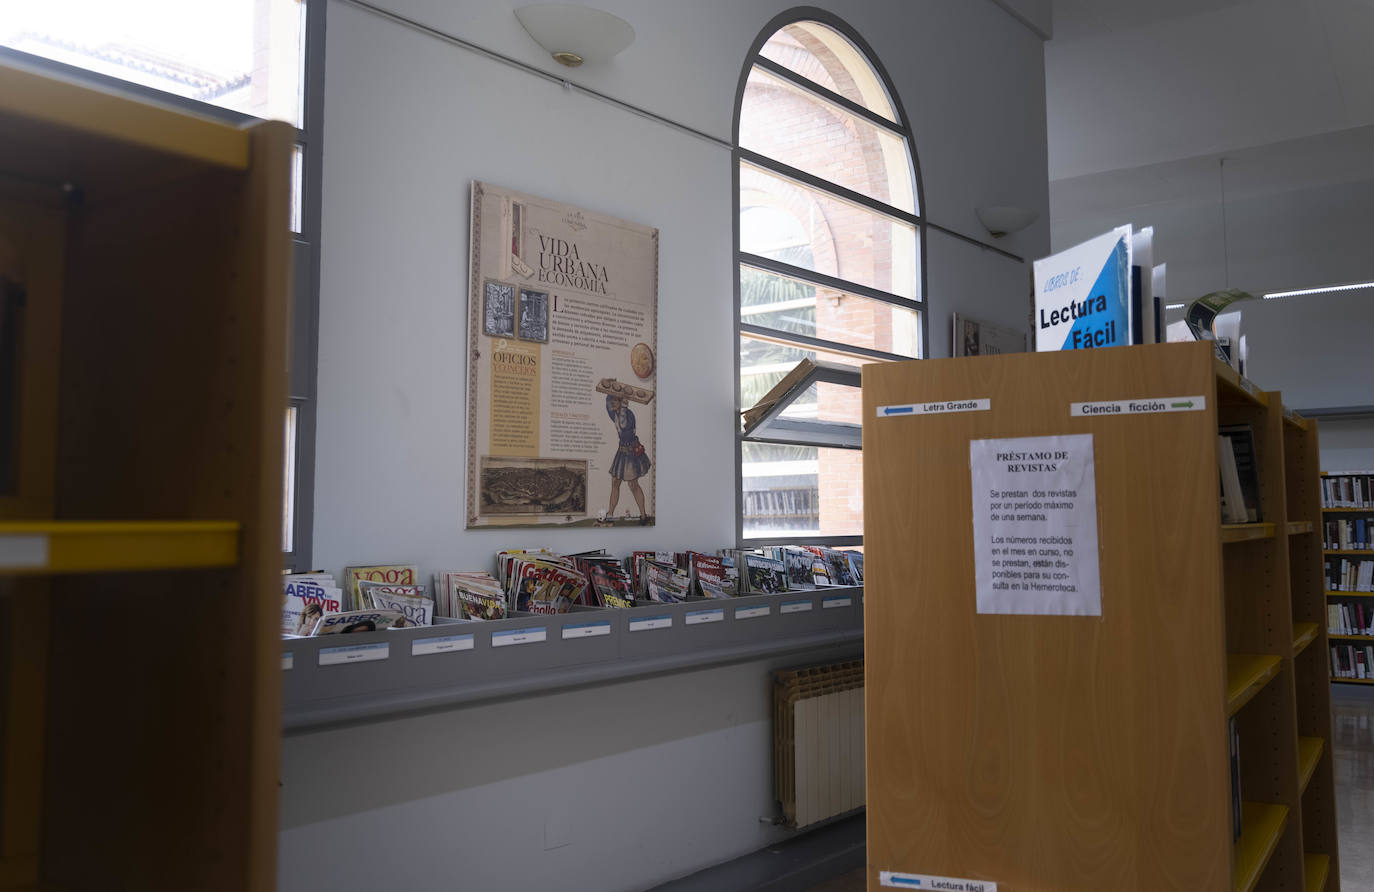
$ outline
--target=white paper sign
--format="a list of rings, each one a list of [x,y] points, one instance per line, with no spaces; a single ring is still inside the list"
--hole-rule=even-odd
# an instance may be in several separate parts
[[[1070,404],[1070,416],[1075,417],[1093,417],[1111,415],[1151,414],[1176,412],[1203,411],[1206,407],[1206,399],[1204,395],[1090,402],[1078,402]]]
[[[49,547],[49,536],[39,534],[12,534],[10,535],[0,535],[0,567],[13,568],[43,567],[48,563]]]
[[[656,616],[633,620],[629,621],[629,631],[634,632],[660,629],[672,627],[672,619],[671,615],[658,615]]]
[[[357,645],[332,647],[320,649],[317,656],[317,662],[318,666],[338,665],[352,663],[385,660],[389,658],[389,643],[376,643]]]
[[[977,611],[981,614],[1101,615],[1093,435],[1079,435],[970,441]]]
[[[594,621],[592,622],[574,623],[563,626],[561,636],[563,640],[592,637],[607,636],[611,634],[610,621]]]
[[[292,669],[294,664],[294,656],[293,652],[285,652],[282,656],[282,669],[283,671]]]
[[[419,639],[413,640],[411,648],[411,657],[416,656],[470,650],[474,650],[474,634],[466,634]]]
[[[736,620],[764,617],[769,616],[771,608],[767,605],[757,605],[759,606],[741,607],[736,607],[734,616]]]
[[[520,629],[497,632],[493,632],[491,638],[491,647],[512,646],[544,642],[546,638],[546,627],[529,627]]]
[[[823,609],[832,609],[852,606],[852,598],[849,596],[827,596],[822,598],[822,605]]]
[[[780,609],[780,614],[787,614],[810,611],[814,608],[811,600],[794,600],[782,602]]]
[[[685,625],[693,625],[706,623],[719,622],[724,621],[724,612],[723,608],[692,611],[686,612],[685,621]]]
[[[888,871],[880,871],[880,884],[886,887],[920,889],[918,890],[940,890],[940,892],[997,892],[997,884],[993,882],[938,876]]]

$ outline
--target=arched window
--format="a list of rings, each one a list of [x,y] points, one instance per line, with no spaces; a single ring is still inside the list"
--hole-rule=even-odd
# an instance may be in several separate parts
[[[923,357],[926,340],[923,297],[921,189],[909,125],[892,85],[864,42],[840,21],[817,9],[797,9],[776,18],[757,39],[741,77],[735,119],[738,393],[741,410],[754,406],[804,358],[821,363],[823,369],[784,406],[748,423],[739,438],[740,482],[738,532],[741,542],[759,544],[798,540],[847,544],[862,542],[862,460],[858,427],[862,422],[857,370],[862,363]]]

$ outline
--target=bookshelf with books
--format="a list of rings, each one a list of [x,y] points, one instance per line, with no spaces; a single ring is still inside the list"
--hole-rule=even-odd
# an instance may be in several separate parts
[[[1215,359],[1208,344],[1165,344],[1112,349],[926,361],[865,367],[866,682],[869,888],[878,889],[882,872],[1005,883],[1007,888],[1100,889],[1336,889],[1339,883],[1335,826],[1320,545],[1314,530],[1319,504],[1315,425],[1283,409],[1279,393],[1262,391]],[[1100,615],[1044,615],[1008,612],[1018,595],[990,598],[976,579],[988,543],[974,542],[975,469],[981,440],[1092,435]],[[1218,497],[1222,428],[1249,432],[1256,489],[1256,520],[1224,525]],[[982,408],[883,417],[879,407],[981,404]]]
[[[1329,647],[1329,670],[1331,682],[1347,684],[1374,684],[1374,522],[1374,471],[1322,471],[1320,534],[1322,538]]]
[[[136,101],[17,67],[0,66],[0,416],[0,726],[0,888],[268,888],[274,883],[280,702],[277,630],[280,623],[281,510],[292,127],[276,122],[241,128]]]

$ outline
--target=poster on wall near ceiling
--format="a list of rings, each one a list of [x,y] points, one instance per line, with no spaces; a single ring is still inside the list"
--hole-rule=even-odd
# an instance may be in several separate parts
[[[472,187],[468,358],[466,528],[653,525],[655,518],[658,230],[474,180]]]

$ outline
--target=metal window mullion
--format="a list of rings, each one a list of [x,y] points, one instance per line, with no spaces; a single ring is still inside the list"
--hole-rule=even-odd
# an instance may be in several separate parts
[[[761,68],[778,77],[787,81],[794,86],[823,100],[839,106],[849,112],[906,140],[908,131],[902,121],[895,122],[876,112],[821,85],[766,57],[760,55],[754,58],[753,66]]]
[[[740,250],[736,252],[739,264],[807,283],[908,308],[923,311],[925,302],[921,299],[903,297],[880,289],[841,279],[781,261]]]
[[[826,352],[861,356],[882,361],[906,361],[916,358],[898,354],[826,340],[807,335],[741,322],[738,327],[740,335],[751,334],[772,341],[784,341],[799,346],[806,346]]]
[[[740,148],[736,150],[740,162],[749,164],[822,193],[826,193],[841,200],[858,205],[883,216],[897,220],[913,227],[920,227],[921,219],[918,215],[902,210],[882,201],[860,193],[748,149]]]

